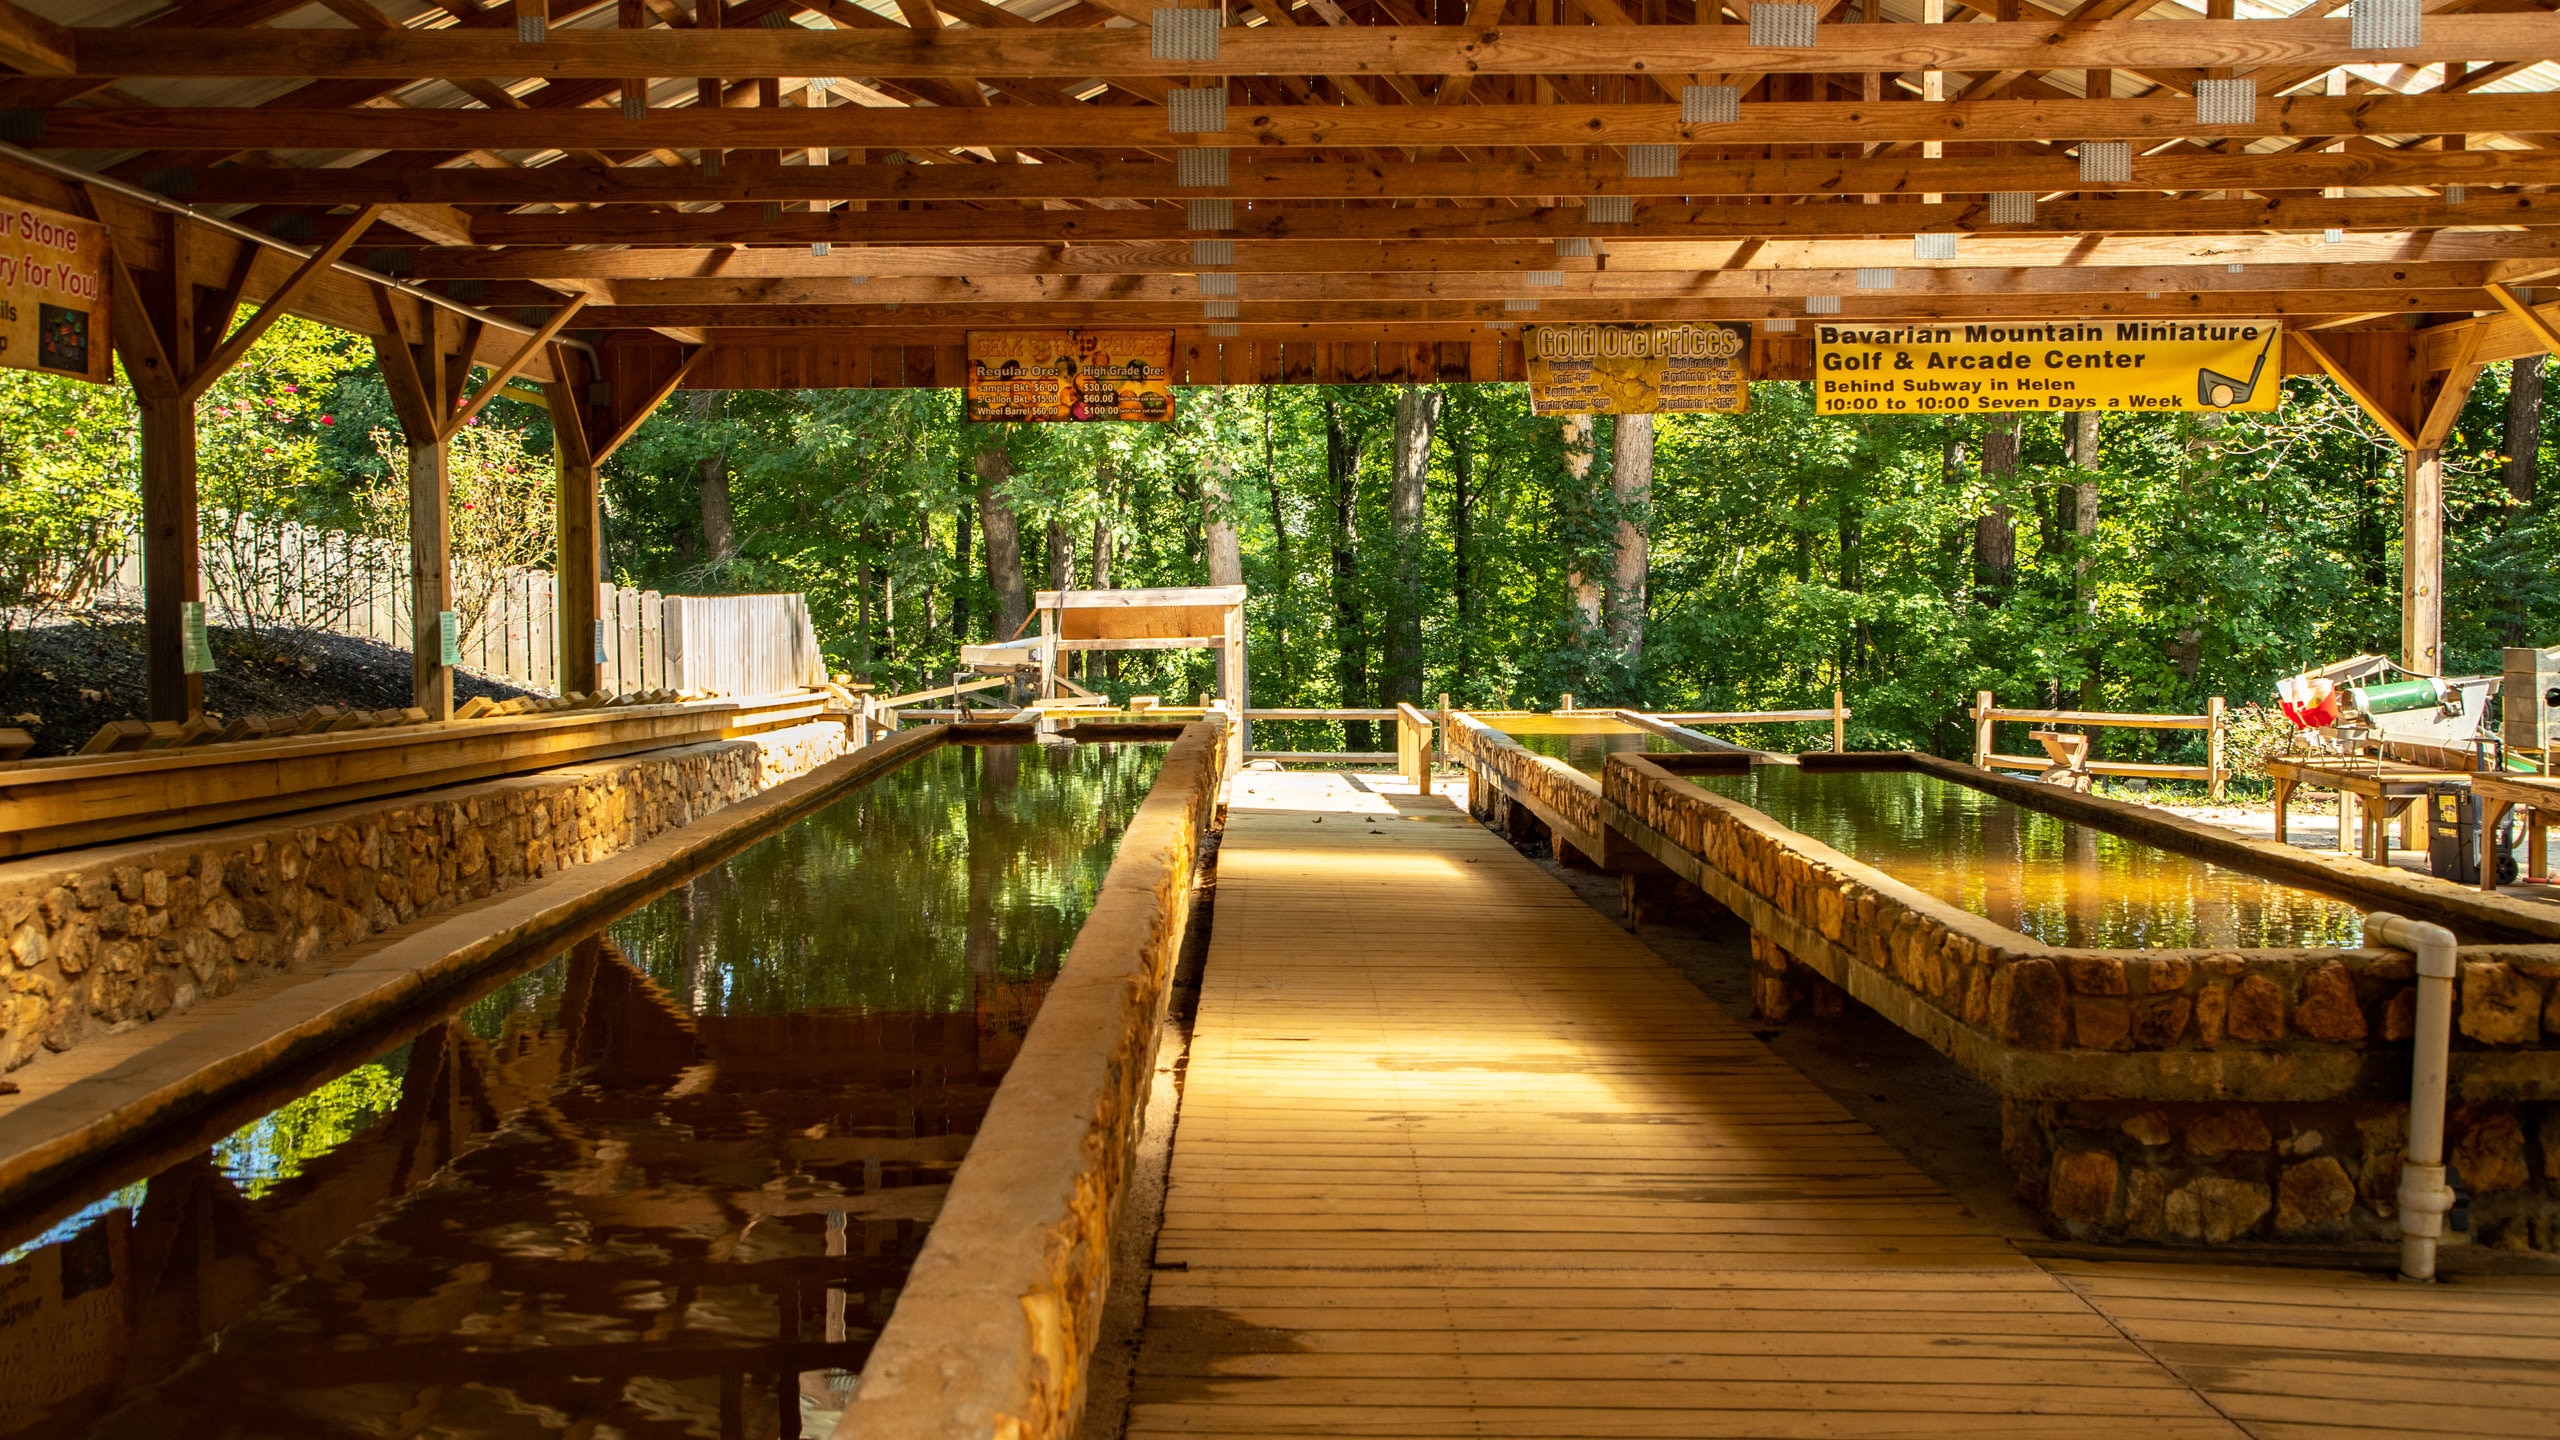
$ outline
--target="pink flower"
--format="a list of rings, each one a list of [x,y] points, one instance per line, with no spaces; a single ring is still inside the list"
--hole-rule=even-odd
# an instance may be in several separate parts
[[[291,384],[287,384],[281,387],[284,393],[292,394],[298,392],[298,387]]]
[[[323,425],[334,425],[334,416],[324,414],[319,419],[319,423]]]
[[[66,427],[63,433],[67,437],[76,437],[77,433],[75,428]]]
[[[263,452],[265,455],[272,455],[278,452],[272,447],[266,447]]]

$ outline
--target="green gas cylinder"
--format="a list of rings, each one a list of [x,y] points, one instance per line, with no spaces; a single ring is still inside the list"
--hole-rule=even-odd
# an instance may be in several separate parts
[[[2438,706],[2443,703],[2438,681],[2421,678],[2372,686],[2350,687],[2349,696],[2355,707],[2369,715],[2397,713]]]

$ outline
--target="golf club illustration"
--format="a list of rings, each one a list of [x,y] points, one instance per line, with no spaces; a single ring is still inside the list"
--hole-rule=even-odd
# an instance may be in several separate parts
[[[2223,374],[2208,367],[2200,367],[2198,378],[2198,398],[2201,405],[2211,408],[2231,408],[2248,402],[2263,371],[2265,359],[2281,329],[2271,326],[2267,343],[2261,350],[2246,381]]]

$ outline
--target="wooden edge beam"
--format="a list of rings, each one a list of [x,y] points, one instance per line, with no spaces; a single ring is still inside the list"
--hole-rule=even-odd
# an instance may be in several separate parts
[[[2514,316],[2553,355],[2560,356],[2560,332],[2530,306],[2526,304],[2503,283],[2489,281],[2484,288],[2501,306]]]
[[[2418,432],[2416,449],[2431,450],[2439,448],[2452,429],[2476,381],[2481,365],[2477,357],[2488,326],[2487,320],[2474,320],[2462,337],[2460,349]]]
[[[448,438],[466,424],[544,349],[588,303],[588,295],[575,293],[490,377],[483,387],[460,406],[446,423],[439,427],[440,437]]]
[[[76,43],[72,30],[5,0],[0,0],[0,64],[27,75],[72,75],[77,72]]]
[[[114,294],[110,320],[115,345],[123,352],[127,377],[142,397],[170,401],[181,396],[181,383],[131,271],[111,244],[108,248],[108,262]]]
[[[2394,415],[2340,365],[2324,346],[2307,333],[2297,330],[2287,330],[2287,343],[2302,346],[2311,356],[2369,417],[2373,419],[2405,450],[2413,451],[2421,448],[2416,439]]]
[[[591,448],[584,408],[575,392],[578,381],[577,367],[571,362],[565,347],[555,342],[546,341],[550,349],[550,359],[560,392],[546,407],[552,416],[555,441],[562,464],[592,473],[598,462]],[[481,391],[482,396],[493,394],[498,387],[494,384]]]
[[[331,269],[381,215],[386,206],[371,205],[361,208],[338,237],[306,258],[282,284],[267,296],[259,311],[229,335],[180,387],[181,398],[191,401],[201,397],[218,379],[238,362],[257,341],[321,275]]]
[[[390,286],[375,283],[367,286],[383,331],[374,338],[377,361],[384,374],[386,387],[407,440],[411,445],[435,443],[441,436],[436,424],[435,402],[417,368]],[[432,321],[428,332],[433,337]]]
[[[645,404],[635,409],[630,419],[604,439],[594,450],[594,463],[599,466],[635,434],[646,420],[712,353],[713,346],[706,344],[693,347],[673,373],[654,392]]]

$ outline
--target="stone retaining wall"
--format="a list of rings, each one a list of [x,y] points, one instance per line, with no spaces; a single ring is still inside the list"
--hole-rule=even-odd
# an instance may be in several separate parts
[[[1201,839],[1213,817],[1229,754],[1226,721],[1213,714],[1175,742],[1148,798],[1133,817],[1102,888],[974,1140],[834,1434],[838,1437],[1003,1437],[1007,1440],[1066,1440],[1076,1429],[1110,1275],[1113,1237],[1135,1158],[1173,975],[1187,925]]]
[[[1600,786],[1595,780],[1565,763],[1527,749],[1508,734],[1463,714],[1456,714],[1445,730],[1450,754],[1468,768],[1473,779],[1469,788],[1470,810],[1479,819],[1507,831],[1511,828],[1511,804],[1527,803],[1545,827],[1558,832],[1554,837],[1561,860],[1563,844],[1570,843],[1595,864],[1605,863],[1607,829]]]
[[[2003,1094],[2004,1144],[2021,1193],[2064,1232],[2085,1238],[2175,1240],[2387,1238],[2405,1119],[2414,990],[2409,956],[2383,949],[2104,951],[2046,946],[1935,899],[1637,757],[1614,756],[1603,779],[1611,828],[1752,924],[1755,1004],[1771,1020],[1836,1009],[1843,991],[1966,1065]],[[2465,946],[2457,998],[2450,1152],[2483,1240],[2560,1250],[2560,945]],[[2426,893],[2431,909],[2460,905],[2458,895]]]
[[[322,958],[399,924],[609,856],[826,763],[845,752],[845,725],[826,720],[759,734],[210,830],[0,863],[0,934],[7,946],[7,992],[0,996],[0,1072],[100,1033],[147,1022],[233,990],[247,976]]]

